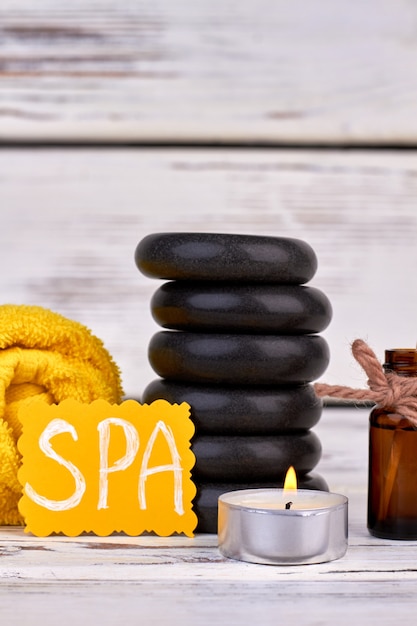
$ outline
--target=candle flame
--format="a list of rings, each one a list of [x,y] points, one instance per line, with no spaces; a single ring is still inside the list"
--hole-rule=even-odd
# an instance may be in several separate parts
[[[283,487],[284,494],[289,494],[297,491],[297,479],[295,470],[293,466],[292,466],[288,469],[284,483],[284,489]]]

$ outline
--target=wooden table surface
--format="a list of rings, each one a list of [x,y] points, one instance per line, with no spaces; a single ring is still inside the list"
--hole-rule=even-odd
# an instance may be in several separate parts
[[[116,2],[109,0],[1,0],[0,13],[0,289],[2,302],[43,305],[87,325],[104,343],[120,366],[126,396],[136,398],[155,375],[147,362],[147,345],[156,328],[148,304],[159,283],[140,275],[132,260],[138,240],[151,232],[183,230],[251,233],[296,237],[307,240],[317,252],[319,267],[312,284],[326,292],[333,305],[333,320],[324,334],[331,349],[331,362],[322,380],[361,388],[367,379],[350,355],[350,344],[357,336],[368,341],[382,361],[384,348],[415,346],[417,311],[417,87],[416,4],[408,0],[291,0],[223,0],[172,0]],[[412,624],[416,614],[417,543],[373,539],[366,530],[367,409],[327,407],[316,429],[324,448],[318,469],[333,490],[349,496],[349,548],[345,557],[329,564],[292,567],[271,567],[230,561],[219,555],[216,535],[167,538],[33,538],[14,528],[0,529],[0,618],[3,625],[136,624],[293,624]]]
[[[230,625],[273,624],[344,624],[376,624],[413,623],[416,606],[415,590],[417,578],[417,541],[389,541],[370,537],[366,527],[366,505],[368,409],[327,407],[315,429],[323,444],[323,456],[316,470],[328,481],[331,490],[349,497],[349,546],[345,556],[332,562],[302,566],[270,566],[246,563],[223,558],[217,547],[217,535],[201,534],[191,538],[177,536],[166,538],[145,536],[134,538],[125,536],[64,538],[60,537],[38,538],[25,534],[21,528],[0,528],[0,615],[4,624],[16,625],[94,623],[104,625],[141,623],[154,625],[183,624],[209,625],[217,621]]]

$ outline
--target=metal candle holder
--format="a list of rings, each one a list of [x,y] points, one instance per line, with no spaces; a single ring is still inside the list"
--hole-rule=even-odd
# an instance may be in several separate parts
[[[289,496],[283,489],[250,489],[230,492],[220,495],[218,502],[218,527],[219,549],[223,555],[230,558],[249,562],[274,565],[293,565],[319,563],[338,559],[345,554],[348,544],[348,499],[342,495],[320,491],[298,490]]]

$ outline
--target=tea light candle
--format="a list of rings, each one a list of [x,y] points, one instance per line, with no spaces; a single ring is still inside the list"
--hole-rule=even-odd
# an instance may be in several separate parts
[[[320,491],[306,490],[289,491],[282,489],[249,489],[230,492],[220,495],[218,502],[218,527],[219,549],[223,555],[230,558],[249,562],[274,565],[289,565],[318,563],[334,560],[343,556],[347,550],[348,540],[348,499],[342,495]]]

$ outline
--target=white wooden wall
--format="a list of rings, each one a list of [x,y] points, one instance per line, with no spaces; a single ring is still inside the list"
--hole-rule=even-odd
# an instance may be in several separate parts
[[[291,0],[221,0],[172,0],[116,2],[109,0],[3,0],[0,6],[0,253],[3,270],[0,277],[0,301],[43,305],[87,324],[104,342],[121,367],[126,395],[137,396],[154,375],[147,362],[147,343],[157,329],[149,313],[149,299],[159,284],[141,275],[133,264],[134,248],[147,233],[170,230],[219,231],[295,236],[308,240],[317,252],[320,267],[312,283],[326,292],[334,307],[333,321],[325,333],[331,348],[331,364],[322,379],[358,386],[365,380],[350,354],[350,344],[357,336],[366,339],[382,359],[384,347],[414,347],[417,337],[417,114],[417,3],[410,0]]]
[[[153,2],[146,0],[115,1],[111,0],[2,0],[0,11],[1,43],[1,134],[6,139],[127,141],[252,141],[338,144],[391,143],[411,144],[417,137],[415,109],[417,84],[415,34],[417,7],[413,0],[160,0]]]

